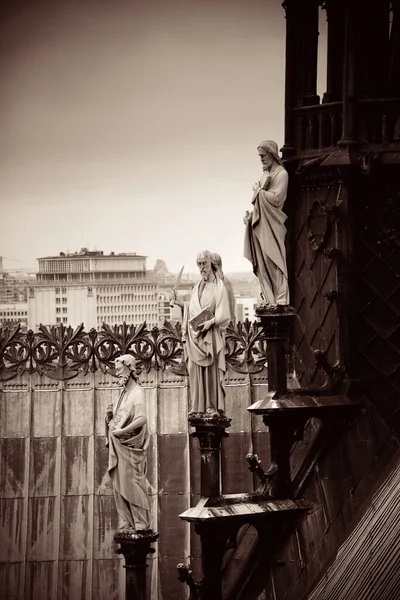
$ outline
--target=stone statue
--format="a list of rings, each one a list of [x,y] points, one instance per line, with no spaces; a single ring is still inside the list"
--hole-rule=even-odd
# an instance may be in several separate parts
[[[114,408],[108,406],[106,417],[109,453],[108,471],[112,482],[116,507],[121,520],[121,529],[133,528],[138,532],[148,530],[150,525],[150,512],[148,495],[147,466],[147,451],[149,439],[144,393],[136,377],[135,358],[126,353],[115,360],[115,369],[123,387],[118,400]]]
[[[261,143],[258,148],[258,153],[260,157],[263,169],[263,174],[260,180],[254,184],[252,203],[254,207],[252,212],[246,211],[244,221],[246,228],[245,232],[244,255],[253,265],[253,271],[259,280],[263,302],[262,306],[289,305],[289,295],[285,244],[286,228],[284,224],[287,218],[286,214],[282,210],[287,195],[288,181],[288,175],[278,154],[278,147],[276,142],[267,140]]]
[[[230,320],[229,298],[226,288],[222,280],[217,276],[215,267],[212,263],[212,254],[206,250],[199,253],[197,257],[197,265],[200,271],[201,279],[193,288],[190,301],[186,302],[176,299],[176,295],[173,291],[170,298],[183,309],[182,337],[184,344],[185,358],[188,370],[191,399],[191,408],[188,415],[203,413],[215,416],[223,414],[225,410],[225,394],[224,379],[226,370],[225,351],[225,332]]]
[[[226,288],[228,294],[230,313],[230,321],[235,324],[236,320],[236,311],[235,309],[236,303],[233,290],[232,285],[228,278],[224,274],[222,270],[222,260],[220,255],[213,252],[211,260],[217,276],[222,280]]]

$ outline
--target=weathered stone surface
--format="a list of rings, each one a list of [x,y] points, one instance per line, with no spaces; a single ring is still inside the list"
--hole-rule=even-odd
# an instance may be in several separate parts
[[[61,438],[51,437],[47,438],[31,438],[30,445],[30,461],[29,496],[40,497],[57,496],[59,493],[60,469],[61,455],[60,446]]]
[[[72,436],[70,437],[64,437],[62,441],[62,464],[61,493],[65,495],[84,495],[91,494],[93,490],[93,436],[78,436]]]
[[[25,468],[26,464],[25,454],[26,440],[23,438],[0,438],[0,498],[15,498],[24,496],[25,476]]]
[[[70,561],[59,561],[58,578],[58,597],[61,600],[66,600],[70,599],[77,600],[86,600],[90,597],[92,584],[91,580],[92,576],[92,565],[90,561],[85,561],[74,560]]]
[[[56,597],[57,589],[57,581],[58,577],[57,570],[57,563],[53,561],[40,561],[36,562],[32,561],[28,561],[26,565],[25,580],[25,598],[33,599],[40,598],[52,598]]]
[[[35,390],[32,395],[32,436],[41,438],[46,437],[56,437],[60,435],[61,431],[61,417],[62,413],[61,398],[61,393],[57,388],[60,386],[53,384],[53,388],[41,390]]]
[[[66,560],[82,560],[89,559],[92,554],[92,541],[93,531],[92,527],[93,517],[93,496],[83,495],[77,496],[62,496],[61,510],[60,549],[60,558]]]
[[[60,496],[47,497],[29,498],[28,525],[27,548],[27,559],[31,561],[53,561],[57,560],[58,554],[58,531],[60,520],[59,505],[60,507]]]
[[[93,434],[94,426],[93,392],[89,390],[69,390],[64,392],[63,405],[63,433],[67,436],[88,436]]]
[[[30,420],[30,392],[20,391],[2,392],[0,389],[0,438],[21,438],[29,436]]]
[[[115,504],[113,496],[95,495],[94,500],[94,517],[93,540],[93,557],[96,559],[106,559],[115,557],[115,551],[113,541],[114,534],[118,527],[118,516],[115,508]]]
[[[0,545],[0,563],[5,562],[19,562],[25,560],[25,550],[24,527],[26,523],[26,518],[23,498],[6,498],[0,500],[0,538],[2,542]]]

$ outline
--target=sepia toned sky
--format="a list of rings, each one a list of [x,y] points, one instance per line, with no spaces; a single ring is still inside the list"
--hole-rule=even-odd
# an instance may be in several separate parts
[[[243,257],[243,214],[249,207],[253,184],[260,172],[256,145],[267,137],[283,145],[285,15],[279,0],[97,0],[8,0],[8,9],[2,10],[0,40],[0,250],[7,268],[33,267],[37,257],[79,250],[82,246],[107,251],[148,254],[148,269],[161,257],[171,272],[177,271],[182,264],[194,272],[197,251],[205,248],[221,253],[225,272],[250,269],[250,265]]]

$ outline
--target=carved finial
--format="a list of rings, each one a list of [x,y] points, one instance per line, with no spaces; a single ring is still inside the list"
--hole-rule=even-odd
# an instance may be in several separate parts
[[[177,564],[178,576],[179,581],[187,584],[190,591],[190,595],[189,600],[199,600],[200,596],[199,592],[201,583],[195,580],[192,574],[192,570],[190,564],[186,565],[182,563]]]
[[[262,469],[261,464],[261,460],[259,459],[257,454],[251,454],[251,453],[246,455],[246,459],[248,463],[248,467],[250,471],[256,474],[260,480],[261,484],[264,485],[267,481],[267,477],[266,472]]]

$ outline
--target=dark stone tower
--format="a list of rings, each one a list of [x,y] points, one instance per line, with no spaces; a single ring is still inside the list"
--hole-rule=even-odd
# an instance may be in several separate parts
[[[287,204],[290,227],[290,247],[291,301],[298,315],[294,332],[298,376],[303,386],[318,386],[320,374],[316,369],[313,351],[323,350],[331,364],[343,363],[348,376],[362,379],[363,389],[395,430],[400,432],[400,329],[400,171],[400,1],[381,0],[366,3],[359,0],[327,0],[323,3],[313,0],[285,0],[287,38],[284,157],[291,176],[291,187]],[[318,31],[318,12],[321,4],[326,13],[328,31],[326,91],[320,101],[316,94]]]

